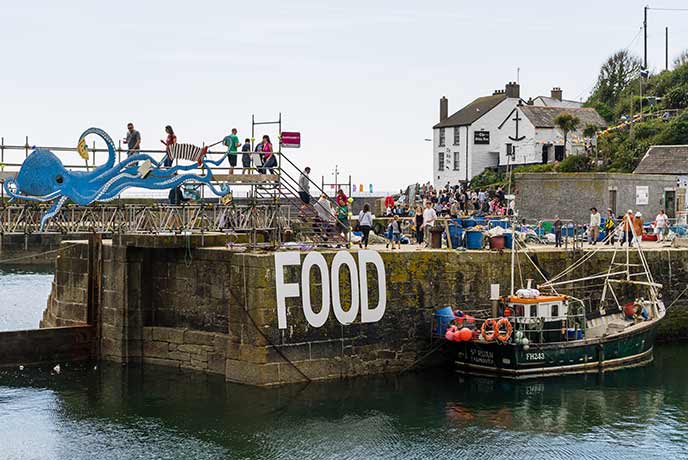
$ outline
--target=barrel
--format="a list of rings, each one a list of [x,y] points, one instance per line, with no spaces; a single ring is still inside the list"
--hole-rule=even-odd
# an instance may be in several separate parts
[[[505,247],[505,239],[504,235],[497,235],[489,238],[489,241],[490,249],[504,249]]]
[[[471,218],[466,218],[462,219],[462,226],[465,228],[470,228],[475,226],[477,224],[476,223],[475,219]]]
[[[505,242],[505,247],[511,249],[513,244],[513,233],[505,233],[503,234]]]
[[[483,245],[483,233],[479,231],[466,231],[466,249],[482,249]]]
[[[463,234],[463,229],[460,224],[454,221],[448,221],[449,234],[451,239],[452,248],[457,248],[462,245],[461,242],[461,238]]]
[[[433,312],[437,322],[437,324],[435,331],[436,335],[443,335],[451,322],[455,317],[454,313],[451,307],[446,307]]]

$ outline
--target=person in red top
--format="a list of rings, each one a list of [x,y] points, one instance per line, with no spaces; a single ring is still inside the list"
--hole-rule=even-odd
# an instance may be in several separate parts
[[[160,140],[162,144],[166,146],[166,155],[162,162],[165,167],[172,167],[173,161],[169,155],[169,147],[177,143],[177,139],[175,134],[171,126],[167,125],[165,128],[167,135],[167,140]]]
[[[391,195],[387,195],[389,196],[386,196],[384,203],[385,208],[390,208],[390,209],[394,208],[395,203],[394,199]]]

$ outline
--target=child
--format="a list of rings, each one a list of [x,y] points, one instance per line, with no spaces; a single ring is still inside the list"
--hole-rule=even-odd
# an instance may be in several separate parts
[[[251,141],[247,138],[244,143],[242,147],[242,163],[243,169],[242,174],[251,174]]]
[[[392,222],[390,224],[392,235],[392,250],[395,250],[395,243],[400,250],[401,242],[401,223],[400,219],[398,215],[394,215]]]

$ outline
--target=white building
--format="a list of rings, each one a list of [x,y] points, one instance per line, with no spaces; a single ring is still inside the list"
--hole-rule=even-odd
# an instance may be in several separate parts
[[[583,108],[580,102],[563,100],[561,89],[554,87],[551,97],[539,96],[525,103],[520,97],[520,86],[510,81],[503,90],[495,91],[492,95],[478,98],[448,117],[448,100],[444,96],[440,101],[440,122],[433,127],[433,181],[436,186],[443,186],[448,182],[453,184],[472,179],[486,168],[505,168],[509,165],[520,165],[560,161],[564,156],[563,133],[554,124],[553,120],[562,112],[570,112],[581,120],[578,131],[568,133],[566,154],[577,154],[585,152],[586,142],[581,133],[589,125],[604,127],[606,123],[593,108]]]
[[[448,117],[448,100],[444,96],[440,101],[440,122],[433,127],[433,181],[436,186],[442,186],[448,182],[453,184],[468,180],[481,173],[485,168],[498,166],[501,140],[497,134],[497,127],[517,105],[521,101],[518,84],[511,82],[506,85],[505,90],[497,90],[491,96],[479,97],[452,115]]]
[[[573,155],[586,153],[586,149],[595,144],[595,138],[585,139],[582,133],[588,125],[600,128],[607,126],[606,121],[592,108],[572,108],[539,106],[523,104],[514,108],[498,127],[499,137],[504,142],[504,146],[500,151],[499,160],[500,166],[534,164],[544,164],[563,160],[565,155]],[[564,150],[564,132],[557,127],[554,121],[556,117],[564,112],[572,114],[580,120],[578,129],[567,134],[566,145]],[[517,117],[519,126],[517,138],[515,134]]]

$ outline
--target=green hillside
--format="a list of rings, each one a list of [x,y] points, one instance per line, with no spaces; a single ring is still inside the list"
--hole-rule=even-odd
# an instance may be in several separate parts
[[[597,83],[586,105],[595,108],[610,124],[611,130],[598,136],[598,147],[597,154],[601,164],[597,166],[591,163],[590,168],[599,170],[629,172],[633,171],[650,145],[657,144],[688,144],[688,61],[685,53],[675,61],[673,70],[665,71],[645,77],[641,76],[640,59],[631,55],[624,51],[620,51],[611,56],[600,69]],[[642,100],[640,95],[642,83]]]

